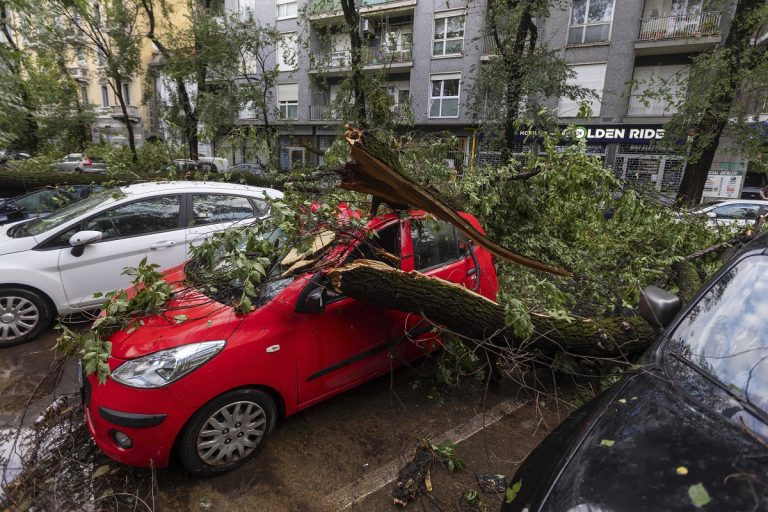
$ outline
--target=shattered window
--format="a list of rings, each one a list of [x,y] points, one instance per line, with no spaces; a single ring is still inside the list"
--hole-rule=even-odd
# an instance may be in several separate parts
[[[686,360],[716,378],[733,393],[764,411],[768,411],[768,256],[751,256],[739,263],[722,277],[696,305],[672,334],[670,346],[673,354]]]

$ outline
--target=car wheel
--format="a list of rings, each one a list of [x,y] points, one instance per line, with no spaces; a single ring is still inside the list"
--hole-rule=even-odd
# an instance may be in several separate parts
[[[191,419],[183,431],[179,446],[179,457],[184,468],[194,474],[205,476],[217,475],[231,470],[243,464],[254,457],[263,447],[267,436],[274,426],[276,419],[276,409],[274,401],[269,395],[259,390],[243,389],[226,393],[213,400],[200,409]]]
[[[0,347],[6,347],[26,342],[33,339],[50,324],[54,316],[54,311],[48,301],[33,291],[20,288],[1,288],[0,293]]]

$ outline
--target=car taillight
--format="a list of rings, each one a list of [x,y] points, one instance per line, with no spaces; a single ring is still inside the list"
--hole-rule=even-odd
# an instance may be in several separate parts
[[[92,164],[92,160],[88,159],[87,158],[84,162],[84,165],[87,166],[91,166]]]

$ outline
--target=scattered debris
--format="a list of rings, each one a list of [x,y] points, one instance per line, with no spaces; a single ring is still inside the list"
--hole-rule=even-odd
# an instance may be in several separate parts
[[[702,483],[696,483],[698,484],[691,485],[688,490],[688,494],[690,498],[693,505],[697,507],[701,508],[705,506],[710,503],[711,497]]]
[[[476,474],[475,476],[479,489],[483,492],[488,494],[497,493],[504,493],[507,487],[507,483],[505,475],[497,474]]]
[[[413,459],[400,470],[392,495],[394,504],[403,507],[423,494],[432,490],[431,467],[435,461],[440,462],[450,472],[463,470],[466,464],[455,456],[455,444],[450,439],[436,445],[427,439],[421,441],[414,453]]]

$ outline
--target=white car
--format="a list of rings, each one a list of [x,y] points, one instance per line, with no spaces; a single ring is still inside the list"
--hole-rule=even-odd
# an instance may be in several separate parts
[[[726,227],[733,226],[742,227],[753,223],[761,216],[768,214],[768,201],[760,200],[745,200],[728,200],[699,206],[692,211],[692,213],[708,217],[708,225],[712,227]]]
[[[163,268],[175,266],[187,260],[190,245],[237,223],[249,223],[269,216],[269,206],[265,198],[280,198],[283,194],[277,190],[224,183],[202,182],[154,182],[105,190],[58,210],[48,217],[15,224],[0,231],[0,348],[31,340],[47,327],[57,314],[65,314],[97,308],[104,299],[94,297],[94,293],[122,289],[130,283],[130,277],[120,274],[125,267],[137,266],[143,257]]]

